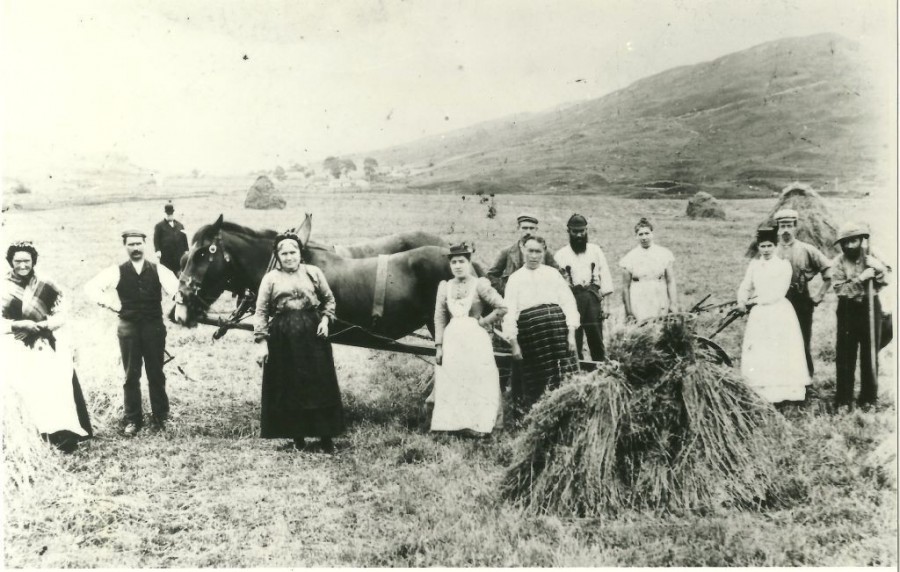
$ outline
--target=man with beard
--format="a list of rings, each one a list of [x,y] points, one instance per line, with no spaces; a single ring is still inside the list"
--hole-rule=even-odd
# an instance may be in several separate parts
[[[488,270],[487,275],[494,289],[504,296],[506,285],[510,276],[524,265],[524,244],[527,238],[538,234],[538,219],[530,214],[524,213],[517,216],[517,224],[519,239],[515,244],[501,252],[493,266]],[[545,251],[544,264],[558,269],[551,252]]]
[[[857,403],[866,409],[877,402],[877,352],[880,340],[881,310],[879,299],[876,293],[870,309],[867,294],[868,281],[872,281],[872,286],[876,292],[887,284],[886,275],[889,270],[887,266],[863,247],[863,239],[868,239],[869,231],[864,225],[856,223],[845,223],[839,230],[837,242],[843,252],[832,260],[832,283],[838,298],[837,319],[836,373],[835,407],[852,407],[854,390],[857,353],[860,354],[860,391]],[[870,331],[870,312],[874,313],[875,332],[873,340]]]
[[[781,209],[774,214],[779,237],[777,256],[790,262],[792,269],[791,285],[786,296],[793,306],[799,322],[803,338],[805,355],[809,374],[812,379],[814,367],[810,349],[811,334],[814,309],[823,299],[831,283],[830,272],[831,261],[816,247],[808,243],[796,239],[798,212],[793,209]],[[814,297],[810,294],[809,283],[818,273],[822,276],[822,285]]]
[[[606,360],[602,331],[602,322],[604,318],[602,308],[602,299],[614,292],[613,282],[604,253],[598,245],[588,242],[588,224],[585,217],[579,214],[573,214],[568,221],[567,226],[569,244],[556,252],[555,258],[576,300],[581,325],[576,332],[576,347],[579,359],[583,358],[583,340],[586,336],[592,359],[596,361]]]
[[[163,371],[166,331],[163,321],[162,300],[171,300],[178,290],[178,280],[168,268],[144,260],[145,233],[135,230],[128,230],[122,233],[122,238],[129,260],[120,265],[113,265],[101,272],[83,287],[88,298],[100,306],[115,311],[119,315],[118,336],[122,362],[125,372],[124,395],[124,434],[132,437],[142,428],[143,420],[140,381],[142,363],[146,369],[150,401],[154,423],[161,429],[169,416],[169,402],[165,387],[166,377]]]
[[[189,250],[188,241],[183,224],[174,218],[174,206],[170,200],[164,207],[165,218],[155,225],[153,238],[154,248],[157,258],[161,264],[173,272],[177,276],[180,272],[180,263],[182,255]]]

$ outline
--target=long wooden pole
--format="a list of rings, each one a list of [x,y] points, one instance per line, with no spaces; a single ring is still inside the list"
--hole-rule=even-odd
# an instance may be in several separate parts
[[[868,307],[868,316],[869,326],[870,366],[875,377],[877,380],[877,374],[876,361],[878,349],[876,344],[875,329],[876,326],[874,301],[875,297],[874,277],[866,283]],[[869,256],[870,251],[869,239],[867,237],[866,242],[865,256]]]

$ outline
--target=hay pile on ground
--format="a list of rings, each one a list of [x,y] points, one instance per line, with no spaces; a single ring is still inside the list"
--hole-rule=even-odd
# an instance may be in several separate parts
[[[41,439],[37,429],[24,412],[24,407],[17,393],[5,383],[2,391],[3,429],[2,443],[4,470],[4,495],[8,499],[15,495],[15,491],[26,490],[39,482],[60,477],[64,473],[59,464],[60,453]]]
[[[609,355],[619,366],[609,365],[592,374],[577,376],[540,400],[528,416],[525,429],[514,446],[514,459],[502,482],[503,495],[528,511],[561,515],[593,516],[628,509],[688,510],[717,507],[726,504],[752,508],[762,503],[775,480],[772,452],[779,446],[775,431],[780,425],[780,416],[743,383],[735,370],[713,363],[714,356],[695,344],[690,328],[681,321],[647,327],[630,327],[610,342]]]
[[[260,175],[249,190],[244,204],[245,208],[260,209],[284,209],[286,205],[286,201],[277,190],[271,180],[266,175]]]
[[[796,238],[800,240],[814,245],[829,257],[835,256],[838,252],[834,245],[837,234],[837,226],[834,222],[821,196],[810,185],[794,182],[783,189],[776,204],[769,212],[766,219],[762,221],[759,226],[777,226],[773,218],[776,212],[785,208],[795,209],[799,215]],[[748,250],[748,256],[753,257],[757,254],[756,242],[753,241]]]
[[[702,218],[725,219],[726,215],[724,209],[718,201],[711,195],[701,190],[689,199],[686,211],[687,216],[693,219]]]

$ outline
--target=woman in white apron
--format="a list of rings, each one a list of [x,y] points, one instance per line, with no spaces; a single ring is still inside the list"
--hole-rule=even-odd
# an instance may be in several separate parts
[[[470,260],[473,249],[469,244],[464,243],[451,247],[448,257],[453,278],[441,283],[438,289],[435,312],[435,337],[437,364],[435,376],[434,407],[431,424],[431,431],[469,431],[486,435],[493,430],[501,408],[501,397],[498,371],[495,363],[490,333],[494,324],[506,314],[506,308],[503,299],[486,278],[479,278],[474,275]],[[487,305],[494,309],[489,314],[483,315]]]
[[[673,269],[674,257],[670,250],[653,243],[653,225],[645,218],[641,218],[634,229],[639,244],[622,258],[619,263],[623,271],[623,300],[626,312],[626,319],[640,321],[677,311],[677,291]]]

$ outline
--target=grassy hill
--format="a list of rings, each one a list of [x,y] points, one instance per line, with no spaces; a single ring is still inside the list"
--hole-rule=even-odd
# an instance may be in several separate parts
[[[496,192],[681,194],[703,188],[721,196],[767,195],[793,180],[804,180],[827,190],[869,190],[882,183],[890,158],[890,131],[878,107],[888,104],[866,67],[857,44],[836,35],[826,34],[774,41],[704,63],[672,69],[595,100],[563,106],[544,113],[513,116],[372,153],[381,165],[410,169],[410,185],[422,189]]]

